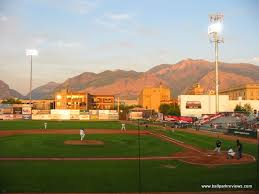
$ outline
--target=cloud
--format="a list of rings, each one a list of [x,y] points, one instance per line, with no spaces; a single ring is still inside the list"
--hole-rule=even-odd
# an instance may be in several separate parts
[[[35,45],[39,47],[48,48],[77,48],[82,46],[83,45],[79,42],[75,41],[57,40],[49,40],[41,37],[37,37],[33,39],[34,46]]]
[[[48,41],[47,36],[43,35],[35,35],[37,36],[33,36],[31,41],[33,45],[33,46],[40,47],[44,45]]]
[[[106,14],[105,16],[110,19],[113,20],[118,21],[129,20],[133,17],[132,16],[126,13],[116,13],[118,14],[112,13],[108,13],[110,14]]]
[[[113,28],[117,27],[116,23],[109,21],[106,20],[102,18],[96,18],[95,21],[95,23],[101,25],[105,27]]]
[[[115,31],[124,32],[128,32],[128,30],[127,30],[130,24],[130,22],[132,19],[132,15],[131,15],[127,13],[108,13],[106,14],[105,14],[101,17],[95,19],[95,23],[103,26],[107,28],[109,28]]]
[[[151,27],[143,26],[139,26],[138,28],[137,26],[136,33],[146,36],[148,36],[152,37],[160,35],[161,32],[157,29]]]
[[[95,10],[98,5],[100,0],[54,0],[56,1],[50,0],[38,0],[38,2],[39,2],[50,7],[57,9],[61,9],[65,11],[74,13],[79,14],[87,14],[92,11]]]
[[[74,1],[71,1],[74,3],[70,5],[72,10],[76,11],[80,14],[86,14],[88,13],[94,9],[95,9],[98,3],[98,1],[90,0],[92,1],[88,0],[78,0]]]
[[[230,62],[237,63],[249,63],[257,65],[259,65],[259,56],[254,56],[256,57],[246,58],[232,59],[230,59]]]
[[[108,49],[111,52],[109,53],[116,52],[119,50],[121,51],[121,49],[132,49],[137,47],[138,46],[134,43],[126,40],[122,41],[120,41],[114,42],[115,41],[112,42],[99,45],[96,47],[91,49],[92,51],[100,53],[98,52],[107,52]]]
[[[2,16],[0,16],[0,21],[5,22],[8,20],[8,17],[4,15]]]
[[[56,45],[59,47],[67,48],[71,48],[80,47],[81,45],[81,43],[73,41],[69,42],[64,41],[60,40],[56,42]]]
[[[257,57],[252,58],[252,61],[259,63],[259,56]]]
[[[137,46],[131,42],[127,41],[121,41],[120,43],[119,41],[119,46],[122,48],[134,48]]]

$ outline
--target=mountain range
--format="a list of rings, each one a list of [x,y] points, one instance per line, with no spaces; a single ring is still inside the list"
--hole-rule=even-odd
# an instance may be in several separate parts
[[[10,98],[11,97],[20,98],[24,98],[24,96],[15,90],[9,88],[9,87],[4,81],[0,80],[0,99]]]
[[[44,99],[53,98],[54,94],[62,89],[68,89],[74,91],[88,92],[92,94],[109,94],[119,96],[124,99],[136,99],[140,92],[145,87],[157,87],[161,83],[171,88],[173,96],[176,96],[180,94],[184,94],[193,84],[198,83],[207,91],[215,88],[215,63],[204,60],[185,59],[175,64],[162,64],[154,67],[145,72],[128,71],[120,70],[111,71],[109,70],[99,73],[86,72],[71,78],[69,78],[62,83],[50,82],[33,90],[32,95],[32,99]],[[259,83],[259,66],[246,63],[228,63],[220,62],[219,67],[219,79],[220,89],[224,89],[235,86],[250,83]],[[24,98],[28,98],[29,95],[23,96],[16,91],[11,89],[2,81],[0,81],[0,98],[13,97]]]

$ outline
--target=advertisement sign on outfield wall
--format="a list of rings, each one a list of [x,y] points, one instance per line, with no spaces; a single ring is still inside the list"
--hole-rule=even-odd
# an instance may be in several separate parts
[[[22,117],[24,120],[31,120],[32,119],[32,115],[30,114],[23,114]]]
[[[89,115],[89,112],[86,110],[80,110],[80,115]]]
[[[70,114],[73,115],[79,115],[80,114],[80,110],[70,110]]]
[[[79,119],[82,120],[90,120],[90,115],[79,115]]]
[[[23,119],[23,118],[22,114],[13,114],[13,118],[14,120],[18,120]]]
[[[256,131],[248,130],[241,130],[233,128],[229,128],[231,129],[228,129],[228,133],[232,135],[242,136],[251,137],[256,137]]]
[[[104,114],[103,115],[99,115],[99,119],[102,120],[108,120],[109,119],[109,115],[107,114],[108,115]]]
[[[99,114],[99,110],[89,110],[89,114],[92,115],[98,115]]]
[[[51,115],[49,114],[36,114],[34,115],[33,113],[32,118],[32,120],[50,120],[51,119]]]
[[[51,114],[51,120],[59,120],[62,119],[58,116],[60,115],[53,114]]]
[[[32,111],[31,113],[31,107],[22,107],[22,114],[25,115],[31,115]]]
[[[70,115],[70,110],[67,110],[63,109],[65,110],[59,109],[52,109],[51,111],[51,115]]]
[[[22,114],[22,107],[13,107],[13,114]]]
[[[79,120],[79,114],[71,114],[70,117],[71,120]]]
[[[12,108],[4,108],[6,109],[2,109],[2,114],[12,114]]]
[[[134,120],[135,119],[142,119],[143,117],[143,112],[130,112],[129,117],[129,118]]]
[[[13,115],[11,114],[4,114],[0,115],[1,120],[13,120]]]
[[[37,114],[42,115],[47,114],[45,115],[50,114],[50,110],[32,110],[32,114]]]

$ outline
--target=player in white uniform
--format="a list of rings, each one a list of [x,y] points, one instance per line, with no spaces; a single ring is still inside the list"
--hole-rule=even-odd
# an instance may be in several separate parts
[[[235,153],[231,147],[227,150],[229,151],[227,153],[228,159],[232,159],[235,155]]]
[[[122,123],[121,125],[121,129],[122,131],[126,131],[125,124],[126,123]]]
[[[44,124],[44,128],[46,131],[47,127],[47,122],[45,122]]]
[[[85,133],[84,129],[82,127],[80,130],[81,141],[84,139]]]

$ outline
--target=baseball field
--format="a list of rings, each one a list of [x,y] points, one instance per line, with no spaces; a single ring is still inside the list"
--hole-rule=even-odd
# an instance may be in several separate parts
[[[256,163],[257,147],[255,141],[241,139],[244,150],[243,156],[239,161],[235,158],[228,160],[225,152],[230,146],[236,148],[236,137],[226,138],[222,135],[211,136],[206,133],[195,133],[190,129],[185,129],[173,131],[162,128],[149,126],[146,130],[144,126],[138,126],[130,123],[126,123],[126,131],[121,131],[121,123],[116,121],[47,121],[47,130],[43,129],[45,121],[0,121],[0,192],[9,193],[26,192],[24,193],[39,192],[55,193],[66,192],[103,193],[134,192],[193,192],[238,191],[251,192],[257,189],[257,167]],[[222,140],[222,152],[216,155],[213,151],[217,139]],[[87,128],[84,141],[80,142],[79,128]]]

